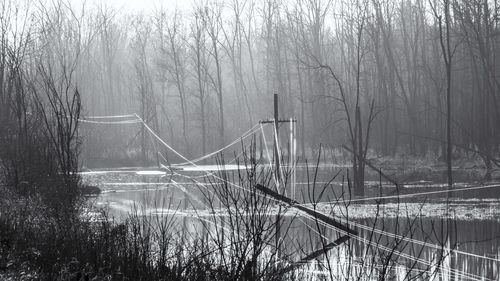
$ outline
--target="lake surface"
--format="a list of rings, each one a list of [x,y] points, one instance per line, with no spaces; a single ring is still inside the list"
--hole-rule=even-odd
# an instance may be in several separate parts
[[[427,182],[416,182],[395,188],[392,184],[379,181],[368,181],[366,185],[365,198],[375,198],[371,200],[364,200],[350,195],[346,178],[341,172],[331,181],[342,167],[329,165],[321,168],[316,172],[302,167],[297,170],[295,189],[288,183],[287,195],[308,207],[345,221],[348,216],[349,225],[359,231],[359,239],[349,239],[350,248],[360,257],[389,249],[397,249],[400,256],[410,255],[419,260],[414,263],[431,262],[441,252],[435,246],[444,244],[445,230],[449,229],[457,248],[445,261],[453,274],[438,275],[443,281],[450,277],[456,280],[499,280],[500,236],[500,188],[494,183],[483,184],[475,183],[457,183],[452,197],[447,199],[446,185]],[[200,219],[208,220],[216,216],[224,216],[224,210],[207,209],[205,192],[211,185],[204,177],[205,173],[198,166],[170,173],[152,169],[139,171],[131,169],[83,172],[84,182],[100,187],[103,193],[95,199],[98,206],[106,207],[113,216],[121,219],[134,208],[145,214],[167,215],[179,217],[183,227],[195,233],[201,229]],[[322,235],[329,243],[339,237],[339,233],[328,227],[319,225],[291,208],[284,215],[284,223],[289,231],[283,236],[284,252],[290,259],[302,257],[308,251],[319,249]],[[323,267],[310,263],[307,268],[321,276]],[[335,250],[337,257],[341,256],[340,248]],[[216,168],[210,166],[205,169],[214,172]],[[406,279],[402,272],[396,279]],[[231,168],[233,173],[237,170],[236,166]],[[385,200],[377,200],[382,195]],[[399,244],[394,246],[396,240]]]

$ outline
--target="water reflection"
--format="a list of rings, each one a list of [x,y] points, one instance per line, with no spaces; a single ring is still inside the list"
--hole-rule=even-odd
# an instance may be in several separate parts
[[[429,270],[433,261],[443,252],[428,245],[439,245],[445,248],[446,226],[444,218],[447,206],[443,196],[420,197],[401,200],[385,200],[382,205],[374,201],[347,204],[333,200],[341,194],[348,198],[350,193],[340,178],[326,186],[323,198],[314,198],[309,191],[314,185],[299,181],[295,198],[300,202],[309,203],[316,200],[334,202],[327,204],[319,204],[315,207],[331,215],[342,216],[347,210],[350,221],[386,232],[401,235],[423,242],[427,245],[416,245],[402,240],[395,247],[395,239],[379,233],[374,235],[372,231],[360,229],[360,239],[350,239],[346,247],[339,247],[331,252],[329,256],[337,267],[336,272],[340,274],[346,268],[339,265],[348,261],[339,258],[348,251],[362,261],[353,268],[382,263],[382,258],[389,256],[382,248],[396,249],[397,253],[392,258],[402,257],[405,262],[411,263],[407,256],[413,257],[418,265],[414,270]],[[167,176],[163,173],[144,173],[122,172],[120,173],[96,173],[83,176],[88,183],[97,185],[104,191],[97,200],[99,204],[107,206],[111,214],[117,217],[123,216],[134,208],[145,214],[178,217],[178,232],[200,233],[210,228],[211,219],[215,216],[222,217],[226,215],[222,209],[215,213],[207,207],[203,190],[208,187],[206,182],[193,183],[180,176]],[[500,231],[500,210],[499,189],[456,192],[448,205],[453,218],[451,231],[457,244],[457,249],[464,253],[453,253],[444,263],[450,265],[452,275],[457,280],[465,280],[479,278],[486,280],[498,280],[499,275]],[[283,255],[291,260],[296,260],[311,251],[321,248],[324,242],[321,237],[333,241],[339,237],[339,233],[302,216],[297,216],[296,212],[288,211],[283,222],[287,230],[286,234],[282,237],[284,246]],[[394,192],[394,187],[369,181],[366,195],[367,197]],[[415,184],[400,190],[401,194],[434,190],[440,187],[427,183],[420,186]],[[329,266],[312,263],[306,268],[319,276]],[[322,188],[328,181],[328,172],[318,176],[316,186]],[[408,278],[402,269],[393,268],[393,274]],[[306,174],[299,178],[307,178]]]

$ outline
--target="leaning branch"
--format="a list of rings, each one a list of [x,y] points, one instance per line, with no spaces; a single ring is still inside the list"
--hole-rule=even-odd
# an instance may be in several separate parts
[[[372,169],[380,174],[381,176],[382,177],[393,184],[397,187],[399,187],[399,183],[395,180],[393,179],[389,176],[382,172],[380,168],[378,168],[369,162],[369,160],[365,159],[365,164]],[[343,148],[349,152],[353,154],[355,154],[353,150],[348,147],[344,145],[342,145]],[[356,155],[357,157],[357,154]]]

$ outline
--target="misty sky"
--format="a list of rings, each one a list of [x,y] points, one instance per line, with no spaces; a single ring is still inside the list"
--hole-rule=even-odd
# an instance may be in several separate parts
[[[193,2],[192,0],[91,0],[100,3],[106,3],[114,7],[122,9],[128,11],[141,11],[148,12],[154,10],[162,5],[168,9],[174,8],[176,6],[181,10],[185,10],[190,8]],[[81,3],[83,0],[71,0],[77,3]]]

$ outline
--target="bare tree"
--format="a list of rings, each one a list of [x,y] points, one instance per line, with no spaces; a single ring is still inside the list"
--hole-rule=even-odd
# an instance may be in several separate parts
[[[347,122],[348,131],[348,137],[351,147],[352,157],[354,188],[354,194],[360,196],[364,196],[364,177],[366,160],[371,126],[376,114],[374,106],[374,99],[369,103],[368,114],[365,124],[363,121],[361,113],[361,96],[362,88],[361,81],[363,62],[366,52],[366,41],[364,38],[365,29],[368,18],[368,1],[359,1],[351,7],[354,14],[353,18],[346,18],[346,26],[354,26],[354,31],[344,26],[342,37],[348,42],[352,42],[353,45],[346,45],[354,51],[352,54],[353,58],[354,80],[354,89],[352,94],[346,91],[341,79],[329,65],[318,62],[320,67],[327,69],[337,85],[340,92],[340,100],[344,108]],[[350,96],[354,96],[353,106],[351,105]],[[363,122],[365,126],[363,130]],[[348,89],[352,88],[348,86]]]
[[[443,60],[445,65],[447,86],[446,87],[446,128],[447,150],[446,157],[448,180],[448,188],[451,189],[453,184],[452,167],[452,133],[451,128],[452,116],[452,112],[451,108],[452,104],[451,100],[452,76],[453,56],[454,56],[457,44],[453,45],[451,37],[452,30],[451,29],[452,22],[451,7],[451,0],[443,0],[438,8],[436,3],[430,2],[431,7],[435,18],[437,22],[437,26],[439,31],[439,38]],[[441,12],[444,13],[444,19]]]
[[[203,19],[205,23],[206,29],[212,46],[211,53],[215,67],[215,79],[210,73],[209,77],[217,96],[219,111],[219,145],[224,147],[225,139],[225,129],[224,106],[223,90],[222,71],[222,58],[220,52],[220,34],[222,31],[222,12],[223,4],[219,2],[216,2],[211,5],[208,5],[204,7]]]
[[[150,60],[149,53],[147,50],[151,34],[150,23],[140,16],[136,18],[134,40],[132,47],[135,53],[135,57],[133,65],[137,79],[137,92],[139,96],[140,114],[145,122],[149,122],[153,121],[153,127],[156,131],[158,127],[156,109],[156,105],[152,82],[152,75],[150,67]],[[146,165],[148,158],[148,142],[145,127],[141,125],[141,157],[144,165]]]
[[[222,32],[224,36],[225,44],[220,44],[231,61],[233,72],[233,85],[236,93],[242,93],[244,104],[247,114],[250,126],[253,126],[253,116],[248,95],[247,87],[244,79],[243,66],[243,30],[242,15],[246,5],[246,1],[232,0],[231,4],[231,8],[234,16],[226,25],[222,25]],[[237,96],[237,102],[239,105],[240,111],[242,110],[241,99]]]
[[[194,19],[191,25],[191,36],[189,45],[191,50],[192,64],[194,68],[196,83],[197,81],[197,90],[198,94],[196,95],[199,101],[200,117],[201,132],[202,152],[204,156],[207,152],[207,141],[208,137],[207,130],[207,101],[209,92],[208,83],[208,74],[209,70],[208,59],[208,51],[205,22],[203,20],[203,9],[199,9],[194,12]]]
[[[188,138],[188,122],[189,118],[187,106],[187,97],[185,81],[186,81],[186,72],[185,68],[186,50],[184,34],[182,29],[183,27],[181,19],[181,15],[179,11],[175,10],[172,15],[171,22],[166,24],[166,37],[168,41],[168,48],[166,52],[168,59],[165,66],[168,70],[171,79],[177,90],[180,102],[182,121],[182,133],[185,144],[186,153],[189,153],[190,149]]]

